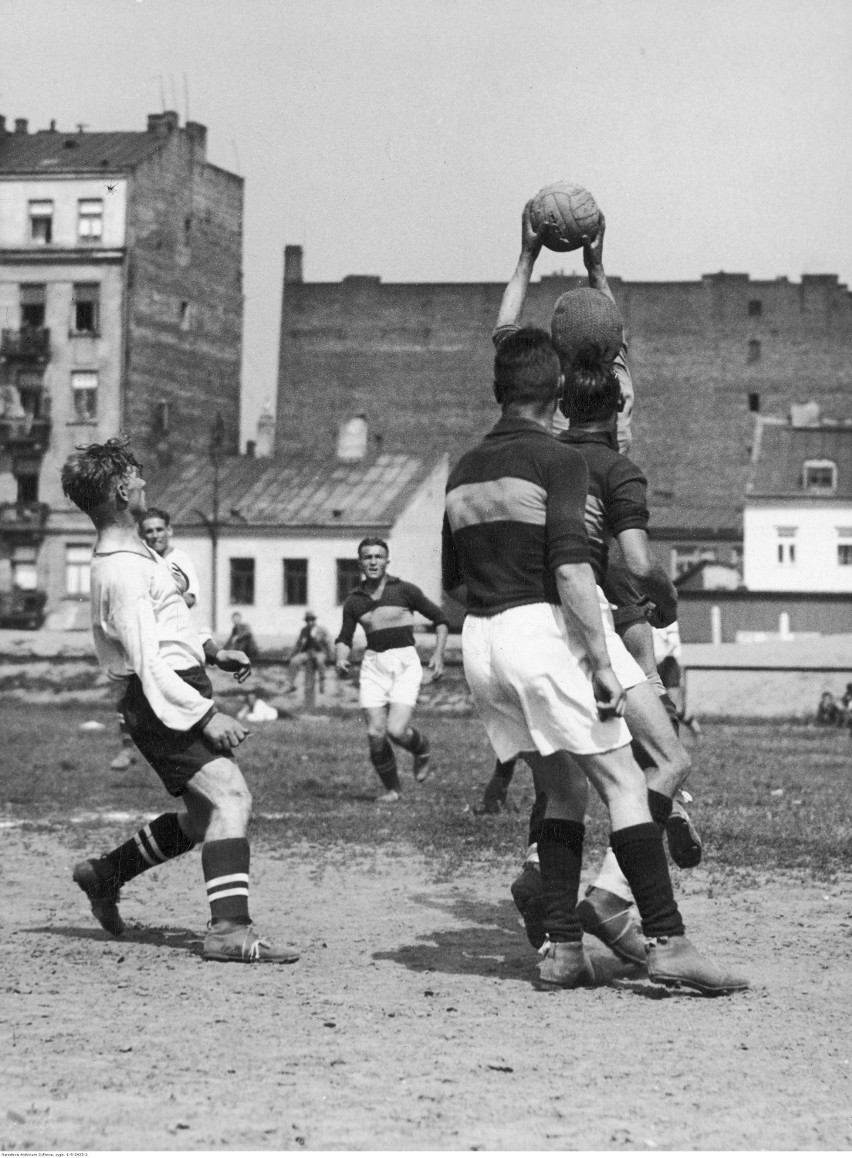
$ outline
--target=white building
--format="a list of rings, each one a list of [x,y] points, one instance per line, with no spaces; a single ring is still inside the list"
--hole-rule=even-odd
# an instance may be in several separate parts
[[[161,489],[149,489],[148,504],[170,512],[176,543],[190,554],[198,571],[202,589],[197,614],[220,638],[228,635],[235,610],[241,614],[263,646],[264,639],[292,642],[302,626],[307,607],[334,636],[341,623],[341,604],[358,581],[357,545],[364,536],[378,536],[390,543],[390,572],[417,584],[431,600],[441,604],[441,531],[448,466],[447,456],[427,462],[410,455],[396,454],[350,457],[343,439],[336,454],[263,458],[228,456],[215,462],[208,456],[184,457]]]
[[[852,422],[821,419],[816,404],[792,407],[789,419],[758,419],[753,455],[753,474],[747,490],[744,511],[744,583],[752,591],[787,592],[852,593]]]

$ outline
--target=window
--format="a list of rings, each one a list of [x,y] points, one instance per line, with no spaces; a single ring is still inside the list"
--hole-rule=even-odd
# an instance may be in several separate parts
[[[842,566],[852,566],[852,541],[847,542],[842,542],[838,544],[838,564]]]
[[[39,479],[38,474],[31,473],[21,474],[16,476],[17,488],[17,493],[16,500],[18,504],[26,504],[38,502],[38,487]]]
[[[760,317],[762,314],[762,301],[759,299],[751,299],[748,304],[748,317]]]
[[[103,214],[103,201],[99,199],[83,199],[78,202],[78,237],[80,241],[87,243],[99,243],[102,238]]]
[[[99,331],[99,323],[100,287],[98,283],[75,283],[73,287],[72,308],[72,335],[97,335]]]
[[[308,589],[308,560],[303,558],[283,559],[283,605],[306,605],[308,601],[307,593]]]
[[[751,339],[748,343],[747,359],[748,363],[752,364],[761,360],[761,342],[756,339]]]
[[[230,600],[231,604],[253,605],[255,600],[255,558],[230,558]]]
[[[778,540],[777,545],[777,560],[780,565],[786,565],[795,564],[796,560],[796,549],[795,538],[797,529],[794,527],[776,527],[776,532]]]
[[[759,392],[748,392],[748,408],[750,413],[759,413],[760,409],[760,396]]]
[[[46,286],[42,284],[29,283],[20,285],[20,305],[21,327],[38,329],[44,326],[46,313]]]
[[[803,467],[802,482],[804,490],[810,493],[823,494],[831,494],[836,490],[837,476],[836,464],[830,460],[807,460]]]
[[[91,422],[97,419],[97,401],[98,373],[91,371],[76,371],[71,374],[73,401],[73,422]]]
[[[11,565],[12,569],[12,587],[19,590],[35,590],[38,584],[37,579],[37,548],[33,546],[21,545],[13,548]]]
[[[81,545],[67,544],[65,552],[65,587],[66,595],[81,598],[88,597],[90,592],[90,576],[92,548],[88,545]]]
[[[39,419],[46,418],[48,411],[48,405],[44,387],[43,375],[41,371],[19,370],[17,376],[17,387],[21,405],[28,418]]]
[[[358,561],[354,559],[336,559],[336,574],[337,604],[342,604],[351,592],[361,582],[361,573]]]
[[[694,546],[679,546],[674,548],[671,553],[671,576],[674,581],[702,561],[717,562],[717,552],[711,548],[702,548]]]
[[[31,200],[29,205],[30,239],[34,244],[44,245],[52,243],[53,200]]]

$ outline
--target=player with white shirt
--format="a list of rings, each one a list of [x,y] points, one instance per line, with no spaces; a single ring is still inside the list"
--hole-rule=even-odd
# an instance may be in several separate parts
[[[92,564],[91,601],[94,643],[100,664],[113,684],[129,734],[172,796],[182,798],[183,810],[161,814],[119,847],[100,857],[81,861],[74,867],[73,878],[89,899],[94,914],[106,931],[119,936],[125,928],[117,907],[121,887],[146,870],[188,851],[202,841],[202,867],[212,916],[201,955],[207,960],[250,962],[293,962],[299,952],[274,946],[252,929],[248,906],[250,849],[246,833],[251,810],[251,795],[232,753],[247,735],[241,723],[216,709],[204,661],[234,674],[239,683],[247,679],[252,667],[244,653],[222,650],[209,638],[203,644],[169,564],[139,539],[137,524],[146,511],[145,485],[140,466],[124,439],[117,438],[79,449],[62,468],[62,488],[67,497],[91,518],[97,532]]]

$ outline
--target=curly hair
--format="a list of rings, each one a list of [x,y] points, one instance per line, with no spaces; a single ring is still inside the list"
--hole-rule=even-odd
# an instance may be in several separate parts
[[[108,501],[115,487],[134,469],[141,473],[142,466],[129,448],[129,437],[119,436],[108,440],[103,444],[92,444],[75,448],[77,453],[70,455],[60,472],[63,492],[78,508],[88,514]]]

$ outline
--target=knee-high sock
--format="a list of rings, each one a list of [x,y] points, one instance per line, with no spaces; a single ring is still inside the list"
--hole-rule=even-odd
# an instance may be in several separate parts
[[[249,881],[250,847],[247,838],[226,838],[205,842],[202,849],[202,866],[213,923],[227,921],[242,924],[250,924],[249,907]]]
[[[370,737],[370,759],[384,787],[388,790],[400,791],[401,787],[398,775],[395,755],[392,747],[386,736],[379,739]]]
[[[552,942],[580,941],[582,937],[582,930],[576,911],[582,863],[582,854],[585,826],[575,821],[548,818],[543,820],[538,845],[544,905],[544,929]]]
[[[405,750],[413,754],[419,754],[424,751],[428,744],[426,737],[416,728],[412,726],[408,728],[402,737],[392,737],[394,743]]]
[[[151,868],[183,854],[194,847],[194,842],[184,834],[180,826],[177,813],[165,813],[144,826],[127,842],[101,857],[96,863],[96,872],[116,890],[135,877]]]
[[[660,828],[654,821],[624,828],[611,833],[610,843],[618,863],[628,882],[641,917],[643,932],[647,937],[683,935],[684,927],[673,893]]]

